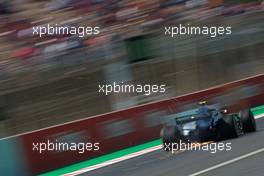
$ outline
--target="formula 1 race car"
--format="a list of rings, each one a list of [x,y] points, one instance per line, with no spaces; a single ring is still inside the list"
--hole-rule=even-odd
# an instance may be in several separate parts
[[[217,141],[237,137],[243,134],[248,132],[252,132],[256,131],[256,123],[253,115],[250,110],[244,110],[238,113],[233,114],[229,114],[226,109],[221,109],[214,105],[208,106],[203,104],[199,108],[181,113],[171,115],[160,132],[163,144],[168,143],[177,143],[180,141],[189,142],[187,143],[194,142]]]

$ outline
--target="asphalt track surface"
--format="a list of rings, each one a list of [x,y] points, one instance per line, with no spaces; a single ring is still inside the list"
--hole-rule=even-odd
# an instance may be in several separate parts
[[[134,158],[115,164],[92,171],[82,174],[82,176],[188,176],[192,174],[202,176],[208,175],[219,176],[224,176],[228,175],[237,176],[264,176],[264,118],[257,119],[257,132],[253,133],[249,133],[238,138],[224,141],[222,142],[231,142],[232,150],[228,151],[219,151],[214,154],[207,151],[186,151],[174,154],[169,154],[161,150],[150,153]],[[256,153],[237,160],[234,162],[226,163],[251,152],[257,152]],[[198,172],[212,167],[217,165],[217,168],[208,171],[200,174]],[[219,164],[225,164],[219,168]],[[262,150],[259,152],[256,151]]]

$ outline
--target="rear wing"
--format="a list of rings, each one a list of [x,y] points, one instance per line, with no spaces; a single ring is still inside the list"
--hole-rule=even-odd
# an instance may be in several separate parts
[[[189,117],[197,115],[198,109],[199,108],[194,108],[196,109],[193,109],[177,113],[168,115],[169,116],[166,116],[165,122],[168,123],[168,122],[170,123],[174,121],[175,121],[175,124],[177,119],[182,119],[189,118]],[[209,109],[221,110],[220,109],[220,108],[219,104],[214,104],[212,105],[208,105]]]

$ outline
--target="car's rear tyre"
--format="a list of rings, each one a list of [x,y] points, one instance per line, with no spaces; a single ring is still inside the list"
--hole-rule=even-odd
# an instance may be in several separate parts
[[[242,110],[239,115],[240,115],[240,117],[242,120],[243,127],[243,131],[246,133],[251,132],[255,132],[256,130],[256,123],[253,113],[252,114],[251,110],[247,109],[246,110]]]
[[[237,137],[243,134],[242,126],[242,122],[240,121],[238,116],[234,114],[230,115],[228,115],[224,117],[222,123],[221,121],[219,128],[220,126],[220,135],[222,139],[236,138]]]
[[[170,146],[170,143],[173,143],[176,139],[175,140],[176,136],[176,132],[177,133],[175,128],[171,127],[167,128],[169,127],[166,128],[166,127],[162,129],[161,134],[163,144],[163,148],[164,150],[169,152],[171,149],[172,148],[166,146]]]
[[[163,149],[168,152],[171,151],[171,148],[167,146],[172,146],[174,142],[175,143],[180,143],[181,139],[183,141],[185,141],[185,139],[181,134],[179,130],[176,129],[178,128],[172,127],[167,127],[166,129],[166,127],[162,129],[161,133],[163,145]]]

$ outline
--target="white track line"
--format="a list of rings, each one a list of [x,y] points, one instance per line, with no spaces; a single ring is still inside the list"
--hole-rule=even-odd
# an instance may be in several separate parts
[[[162,149],[162,145],[158,145],[150,148],[144,149],[144,150],[133,153],[114,159],[108,161],[95,165],[84,168],[81,169],[70,173],[65,174],[62,176],[74,176],[87,172],[101,168],[107,166],[120,162],[126,160],[142,155],[158,150]],[[238,159],[236,158],[227,162],[225,162],[207,169],[193,174],[188,176],[195,176],[200,174],[223,166],[241,159],[245,158],[245,155],[244,156],[238,157]],[[253,117],[256,119],[258,119],[264,117],[264,114],[261,114]],[[250,153],[248,154],[247,153],[246,157],[248,157],[247,155],[251,156],[253,154]],[[260,152],[264,152],[264,148],[260,150],[263,150]],[[205,144],[207,143],[203,143],[201,144]],[[252,153],[254,153],[253,151]],[[258,151],[257,153],[259,153]]]
[[[264,152],[264,148],[260,148],[262,149],[259,149],[255,151],[251,152],[236,158],[230,160],[216,165],[200,171],[189,175],[190,176],[197,176],[205,173],[216,169],[224,166],[238,161],[249,157],[255,155],[259,153]]]
[[[144,150],[133,153],[114,159],[108,161],[95,165],[84,168],[81,169],[70,173],[65,174],[62,176],[74,176],[87,172],[101,168],[107,166],[120,162],[126,160],[142,155],[158,150],[162,149],[162,145],[158,145],[150,148],[144,149]],[[193,174],[188,176],[195,176],[208,171],[218,168],[236,161],[252,155],[256,152],[258,153],[260,153],[256,151],[251,153],[250,153],[240,157],[234,159],[220,164],[204,170]],[[256,119],[258,119],[264,117],[264,114],[260,114],[253,117]],[[262,152],[264,151],[264,147],[263,150],[262,148],[260,152]]]
[[[104,167],[110,165],[123,161],[129,159],[142,155],[158,150],[162,149],[163,146],[161,145],[157,145],[159,146],[156,146],[149,148],[127,155],[114,159],[108,161],[92,166],[87,167],[70,173],[65,174],[62,176],[74,176],[87,172]],[[198,145],[202,145],[207,144],[212,142],[213,141],[209,141],[207,142],[201,143]],[[173,154],[177,154],[176,153],[187,151],[185,150],[181,151],[178,151]],[[194,145],[193,147],[195,147]]]
[[[264,114],[260,114],[253,117],[256,119],[263,118],[264,116]]]
[[[64,176],[73,176],[77,175],[90,171],[113,164],[126,160],[132,158],[148,153],[158,150],[162,149],[162,145],[157,145],[159,146],[156,146],[140,151],[127,155],[123,156],[122,157],[110,160],[96,165],[87,167],[67,174],[62,175]]]

